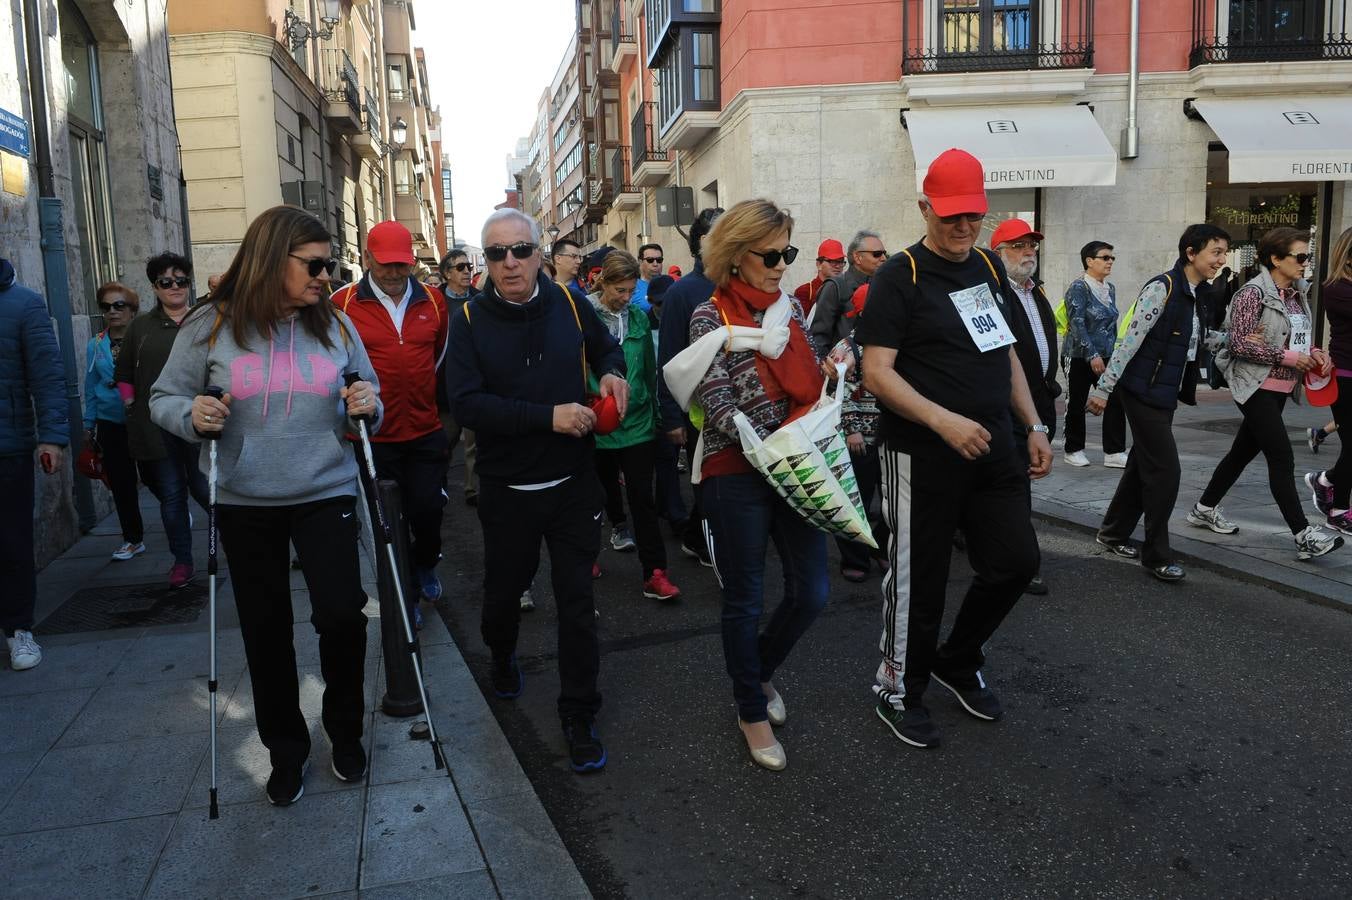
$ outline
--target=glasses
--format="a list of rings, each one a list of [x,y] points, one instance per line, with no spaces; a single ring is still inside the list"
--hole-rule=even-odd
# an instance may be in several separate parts
[[[1015,250],[1020,252],[1031,249],[1035,251],[1040,247],[1040,242],[1028,240],[1010,242],[1010,247]]]
[[[447,266],[448,271],[452,269],[461,272],[467,272],[472,270],[472,263],[466,262],[460,262]]]
[[[582,254],[578,252],[561,252],[553,254],[553,258],[563,258],[580,259],[582,258]]]
[[[1105,255],[1103,256],[1095,256],[1094,259],[1111,262],[1115,261],[1116,257],[1113,255]]]
[[[749,250],[753,255],[760,257],[767,268],[776,268],[782,259],[786,264],[792,264],[798,255],[798,248],[791,245],[782,250],[772,250],[764,252]]]
[[[664,257],[659,256],[657,257],[643,257],[642,262],[650,264],[660,264],[664,261]]]
[[[885,259],[888,255],[886,250],[861,250],[856,252],[869,254],[875,259]]]
[[[315,257],[311,258],[299,256],[295,254],[287,254],[291,257],[307,264],[308,275],[312,278],[317,278],[321,271],[326,271],[328,275],[332,276],[336,269],[338,261],[333,258],[325,258]]]
[[[1313,254],[1307,253],[1299,253],[1297,254],[1287,254],[1290,258],[1294,258],[1298,264],[1304,266],[1312,258]]]
[[[487,260],[496,263],[504,261],[507,257],[509,250],[513,257],[519,260],[529,259],[537,249],[537,244],[529,242],[518,242],[508,246],[494,245],[485,248],[484,253]]]
[[[162,277],[155,280],[155,285],[161,289],[169,289],[174,287],[185,288],[191,284],[191,279],[187,277]]]
[[[110,303],[98,302],[99,309],[105,312],[114,311],[123,311],[130,308],[130,304],[122,300],[118,300]]]
[[[846,262],[845,258],[830,258],[818,257],[816,261],[819,263],[826,263],[835,266],[843,266]]]

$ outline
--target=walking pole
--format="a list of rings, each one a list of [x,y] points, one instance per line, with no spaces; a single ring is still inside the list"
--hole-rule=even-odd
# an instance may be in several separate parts
[[[375,520],[373,524],[377,540],[384,546],[402,620],[403,630],[428,728],[429,736],[437,770],[445,768],[443,753],[434,726],[432,713],[428,704],[418,652],[405,601],[403,582],[394,549],[392,528],[386,517],[376,484],[376,473],[368,429],[369,415],[360,415],[351,417],[357,422],[365,469],[368,477],[370,504]],[[344,375],[344,384],[349,387],[361,378],[356,372],[349,372]]]
[[[203,434],[209,445],[208,497],[208,560],[210,661],[209,666],[210,758],[210,788],[209,819],[219,819],[217,777],[217,702],[218,680],[217,673],[216,592],[217,570],[217,541],[216,502],[218,474],[218,445],[220,432],[210,432]],[[218,400],[223,399],[223,389],[211,384],[205,390],[206,395]]]

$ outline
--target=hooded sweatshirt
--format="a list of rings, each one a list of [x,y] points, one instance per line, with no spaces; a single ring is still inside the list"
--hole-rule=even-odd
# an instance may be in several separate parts
[[[202,441],[191,422],[191,401],[209,385],[221,386],[231,396],[230,411],[219,441],[217,498],[219,503],[252,506],[296,505],[357,493],[358,467],[353,453],[343,436],[358,427],[347,416],[340,394],[344,373],[352,371],[374,386],[377,393],[376,427],[383,412],[377,378],[354,326],[336,309],[329,330],[331,349],[314,339],[295,316],[278,322],[270,339],[253,333],[240,345],[224,323],[211,344],[207,340],[216,318],[214,304],[195,310],[184,322],[168,359],[150,394],[150,417],[158,426],[188,441]],[[203,441],[199,466],[206,471],[209,442]]]

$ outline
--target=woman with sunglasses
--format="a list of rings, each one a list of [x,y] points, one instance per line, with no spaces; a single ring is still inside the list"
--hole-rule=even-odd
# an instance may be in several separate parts
[[[310,749],[309,729],[300,708],[293,634],[289,548],[294,545],[309,593],[324,682],[323,725],[332,745],[331,769],[340,781],[358,781],[365,775],[363,680],[367,622],[358,555],[358,466],[345,434],[358,428],[351,417],[369,415],[377,425],[382,411],[374,371],[354,326],[327,298],[336,261],[330,258],[330,234],[316,218],[298,207],[278,206],[262,213],[249,227],[211,302],[190,315],[153,390],[151,409],[155,422],[183,439],[218,433],[217,522],[230,571],[250,675],[259,737],[270,753],[273,770],[265,791],[273,805],[289,805],[303,794],[303,772]],[[219,400],[205,394],[209,384],[226,390]],[[358,381],[345,388],[345,373],[357,373]]]
[[[131,456],[137,461],[141,477],[160,503],[162,521],[174,561],[169,573],[169,587],[178,588],[187,585],[194,575],[189,495],[205,510],[208,500],[205,474],[197,467],[197,441],[185,440],[156,426],[150,419],[148,402],[152,385],[159,376],[177,336],[180,324],[189,311],[192,263],[180,254],[166,252],[147,260],[146,274],[157,300],[149,314],[136,317],[128,327],[115,368],[115,379],[126,409],[127,437]]]
[[[694,393],[705,414],[700,469],[702,503],[709,530],[710,553],[722,587],[722,638],[726,665],[738,711],[738,723],[754,762],[770,770],[783,770],[788,758],[770,727],[786,721],[786,705],[773,684],[773,675],[828,601],[827,539],[787,504],[743,455],[734,416],[743,412],[762,439],[810,409],[819,397],[824,380],[806,332],[801,305],[781,288],[782,276],[799,251],[789,243],[794,219],[766,199],[739,202],[717,220],[701,248],[705,273],[716,285],[712,298],[695,308],[689,331],[691,344],[708,334],[737,325],[760,327],[774,307],[773,321],[788,307],[779,352],[739,351],[719,353]],[[761,631],[767,548],[773,541],[783,570],[783,599]]]
[[[99,288],[96,295],[97,305],[105,320],[105,329],[90,339],[86,354],[87,364],[84,413],[84,443],[96,445],[101,454],[109,488],[112,493],[124,542],[112,555],[113,560],[126,561],[145,551],[143,522],[139,507],[136,465],[129,452],[125,407],[114,376],[115,367],[125,345],[126,333],[139,308],[139,297],[133,290],[117,282],[109,282]]]
[[[1085,272],[1067,287],[1064,303],[1067,323],[1061,358],[1067,364],[1068,398],[1066,406],[1064,459],[1067,464],[1076,467],[1087,467],[1091,463],[1085,453],[1085,406],[1090,390],[1097,385],[1115,346],[1119,320],[1119,314],[1114,285],[1108,282],[1116,258],[1112,244],[1092,239],[1079,252]],[[1102,443],[1105,467],[1124,468],[1127,460],[1125,412],[1118,395],[1111,394],[1103,416]]]
[[[1237,533],[1239,528],[1224,517],[1218,505],[1249,463],[1261,452],[1266,459],[1270,491],[1295,539],[1299,560],[1323,555],[1341,546],[1344,540],[1307,521],[1294,485],[1294,456],[1282,415],[1288,398],[1301,393],[1304,374],[1316,370],[1328,375],[1333,365],[1325,351],[1312,346],[1313,322],[1306,295],[1305,269],[1309,261],[1308,232],[1282,226],[1266,233],[1257,244],[1260,273],[1234,295],[1229,306],[1226,343],[1214,360],[1226,378],[1244,419],[1229,452],[1219,463],[1201,497],[1186,517],[1189,524],[1225,535]]]

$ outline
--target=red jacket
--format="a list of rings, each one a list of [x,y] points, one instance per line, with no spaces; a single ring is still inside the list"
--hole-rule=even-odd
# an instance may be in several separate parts
[[[437,288],[414,280],[403,321],[402,334],[396,330],[392,317],[371,289],[368,274],[358,281],[341,288],[332,295],[331,301],[352,320],[377,374],[384,413],[380,431],[371,438],[377,442],[401,442],[419,439],[442,428],[436,401],[437,368],[446,351],[449,327],[447,302]]]
[[[800,302],[805,318],[810,312],[825,281],[815,276],[811,281],[800,286],[795,290],[794,295]]]

